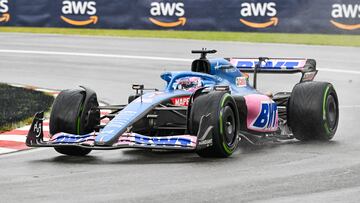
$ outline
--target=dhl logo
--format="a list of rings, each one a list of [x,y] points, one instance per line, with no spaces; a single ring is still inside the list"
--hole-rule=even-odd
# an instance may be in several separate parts
[[[343,19],[341,18],[350,19],[359,19],[360,17],[360,4],[354,4],[356,5],[350,4],[333,4],[332,6],[332,10],[331,14],[332,18],[337,19]],[[336,27],[345,30],[355,30],[360,28],[360,23],[358,24],[347,24],[338,22],[334,20],[330,20],[330,24],[331,23]]]
[[[256,28],[266,28],[272,26],[277,26],[279,20],[276,16],[277,12],[276,8],[276,4],[275,2],[255,3],[251,3],[245,2],[241,4],[240,14],[243,18],[240,18],[240,22],[249,27]],[[249,17],[259,17],[257,16],[266,17],[264,16],[270,17],[269,21],[260,23],[258,22],[252,22],[248,20],[243,19]]]
[[[65,0],[64,2],[63,0],[62,12],[61,19],[65,22],[72,25],[79,26],[85,26],[91,24],[96,24],[98,21],[98,16],[96,16],[96,11],[97,13],[96,6],[96,2],[94,1],[73,1]],[[84,20],[75,20],[65,16],[63,15],[89,15],[88,19]]]
[[[6,22],[10,21],[10,16],[9,11],[8,0],[0,0],[0,22],[6,23]]]
[[[152,1],[151,6],[150,13],[152,17],[148,17],[149,21],[158,26],[166,28],[170,28],[180,26],[184,26],[186,23],[187,18],[183,16],[185,15],[184,3],[180,2],[175,3],[153,2]],[[168,16],[173,17],[171,16],[176,16],[179,18],[175,21],[171,22],[164,22],[153,18],[159,16]]]

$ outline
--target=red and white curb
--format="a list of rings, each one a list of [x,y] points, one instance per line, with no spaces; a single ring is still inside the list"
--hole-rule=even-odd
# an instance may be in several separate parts
[[[26,126],[22,127],[6,132],[0,133],[0,154],[12,153],[13,152],[30,149],[32,148],[27,147],[25,143],[26,137],[30,128],[30,124]],[[51,94],[55,97],[58,95],[59,91],[49,90],[48,89],[36,88],[26,86],[16,85],[12,85],[15,86],[29,88],[39,91],[46,92]],[[49,120],[47,119],[43,121],[44,140],[48,140],[50,136],[49,133]],[[107,111],[101,111],[101,115],[105,115],[111,112]],[[101,124],[106,124],[109,120],[107,119],[103,119]],[[100,105],[106,105],[104,104],[100,102]]]
[[[23,127],[6,132],[0,134],[0,154],[8,153],[22,150],[29,149],[25,144],[26,136],[30,128],[30,125]],[[49,137],[49,124],[48,120],[45,120],[43,124],[44,134],[44,139],[48,139]]]

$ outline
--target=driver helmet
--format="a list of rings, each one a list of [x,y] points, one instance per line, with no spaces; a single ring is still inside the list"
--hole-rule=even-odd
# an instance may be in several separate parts
[[[199,77],[184,77],[176,80],[174,84],[174,89],[179,90],[194,91],[199,88],[203,86],[203,83],[201,78]]]

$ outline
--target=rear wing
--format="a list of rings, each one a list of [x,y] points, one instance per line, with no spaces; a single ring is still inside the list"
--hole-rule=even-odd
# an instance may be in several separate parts
[[[318,71],[316,69],[316,62],[314,59],[296,58],[274,58],[261,57],[257,58],[229,58],[228,60],[234,67],[238,68],[241,72],[248,73],[280,73],[301,73],[302,75],[300,82],[308,81],[312,81],[316,75]]]

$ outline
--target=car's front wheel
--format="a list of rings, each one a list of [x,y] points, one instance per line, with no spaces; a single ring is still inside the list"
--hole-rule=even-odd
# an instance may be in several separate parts
[[[89,89],[86,90],[82,89],[72,89],[61,91],[55,100],[51,111],[49,127],[51,136],[57,133],[62,132],[73,134],[81,135],[90,133],[94,131],[96,125],[99,125],[99,121],[100,115],[99,111],[93,111],[94,108],[98,107],[98,103],[97,98],[95,92]],[[55,147],[56,151],[62,154],[74,156],[84,156],[91,152],[91,149],[87,149],[78,147],[70,146],[62,146],[60,147]]]
[[[235,102],[233,98],[229,93],[222,91],[215,91],[207,94],[201,95],[197,97],[194,101],[191,106],[189,120],[189,130],[192,134],[197,135],[201,127],[207,126],[212,126],[212,146],[202,149],[198,150],[197,154],[202,157],[229,157],[237,149],[239,141],[238,132],[239,134],[239,119],[237,107]],[[206,125],[201,124],[201,116],[209,116],[209,123],[205,124]],[[200,137],[204,135],[198,135]]]

